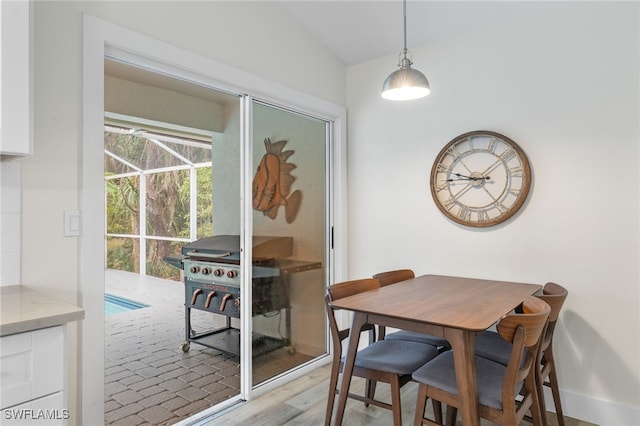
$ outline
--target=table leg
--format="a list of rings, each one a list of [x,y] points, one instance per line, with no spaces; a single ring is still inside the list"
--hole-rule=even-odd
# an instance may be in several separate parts
[[[460,399],[460,410],[462,417],[462,425],[477,426],[480,424],[478,409],[477,378],[476,374],[475,351],[475,333],[459,329],[445,329],[445,338],[449,341],[453,352],[458,392]]]
[[[366,322],[366,315],[354,311],[352,324],[349,336],[349,341],[348,348],[344,363],[342,377],[340,384],[338,405],[334,425],[337,426],[341,426],[343,418],[350,386],[356,354],[357,352],[361,331]]]

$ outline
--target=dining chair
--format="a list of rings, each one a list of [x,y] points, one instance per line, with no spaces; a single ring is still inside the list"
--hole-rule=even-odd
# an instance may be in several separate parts
[[[402,426],[400,394],[400,388],[411,380],[411,374],[425,363],[439,354],[435,346],[409,341],[393,341],[381,340],[372,343],[357,352],[353,372],[353,376],[364,378],[371,381],[381,381],[389,384],[391,389],[391,404],[374,399],[369,393],[368,385],[364,396],[350,392],[346,395],[350,398],[391,410],[393,414],[394,425]],[[330,425],[333,411],[339,375],[343,367],[342,343],[350,334],[350,328],[340,329],[335,316],[335,309],[328,305],[331,301],[380,288],[378,279],[368,278],[338,283],[330,286],[325,299],[333,346],[333,359],[325,421],[326,426]],[[441,417],[441,411],[435,413],[436,417]],[[434,411],[441,406],[436,403]]]
[[[560,311],[568,295],[568,290],[560,285],[550,282],[544,285],[542,296],[537,296],[551,306],[551,311],[547,328],[541,343],[541,348],[539,358],[538,385],[543,413],[546,411],[543,390],[543,386],[549,387],[552,392],[554,406],[559,426],[564,426],[564,418],[561,403],[555,363],[553,352],[553,337]]]
[[[522,305],[523,313],[511,313],[502,318],[497,325],[498,335],[511,344],[511,352],[507,366],[476,355],[477,386],[479,405],[478,410],[480,417],[501,425],[518,425],[528,411],[531,411],[535,424],[540,424],[542,415],[540,409],[535,379],[536,373],[537,351],[551,308],[541,299],[531,296],[525,299]],[[435,358],[413,373],[412,378],[419,383],[419,388],[414,425],[441,425],[440,420],[423,418],[427,399],[431,398],[448,405],[446,421],[449,426],[455,424],[457,413],[460,402],[456,381],[453,352],[449,350]]]
[[[564,426],[564,418],[562,410],[553,351],[553,335],[561,309],[568,295],[568,290],[560,285],[549,281],[543,286],[542,294],[536,296],[547,303],[551,309],[546,330],[542,335],[538,355],[536,384],[543,415],[547,412],[544,396],[543,385],[551,388],[558,425]],[[486,331],[476,336],[476,355],[507,365],[510,344],[501,339],[497,333],[490,331]],[[542,423],[547,423],[544,417]]]
[[[391,340],[398,340],[413,341],[432,345],[437,347],[441,352],[450,348],[449,342],[444,338],[423,333],[415,332],[406,330],[402,330],[386,335],[385,327],[381,326],[378,331],[379,334],[378,339]],[[380,282],[380,286],[386,286],[410,279],[415,278],[415,273],[410,269],[400,269],[396,270],[392,270],[375,274],[372,278],[376,278]]]

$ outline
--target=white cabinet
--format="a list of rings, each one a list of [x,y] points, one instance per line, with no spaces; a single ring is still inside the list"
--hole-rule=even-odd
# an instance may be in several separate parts
[[[0,154],[9,156],[32,154],[34,143],[33,120],[33,73],[32,60],[33,46],[32,4],[31,0],[0,0],[0,145]]]
[[[0,417],[0,425],[5,426],[64,426],[69,416],[68,410],[53,407],[61,407],[64,403],[64,392],[59,392],[16,406],[2,410],[2,417]]]
[[[0,422],[3,426],[36,424],[63,425],[68,417],[64,391],[65,363],[65,326],[61,325],[37,330],[0,337]]]

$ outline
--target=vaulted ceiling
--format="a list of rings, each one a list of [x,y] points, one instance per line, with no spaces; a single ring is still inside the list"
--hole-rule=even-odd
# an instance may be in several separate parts
[[[387,55],[399,54],[403,46],[403,5],[401,0],[269,0],[274,2],[348,66],[364,62]],[[460,37],[490,27],[512,25],[520,19],[534,19],[547,13],[552,13],[553,1],[536,1],[532,2],[515,0],[497,1],[472,0],[468,1],[446,0],[442,1],[420,0],[407,0],[408,49],[428,43],[453,37]],[[106,74],[114,77],[165,88],[193,96],[201,97],[220,103],[228,102],[227,95],[191,83],[124,64],[106,60],[105,65]]]
[[[364,0],[339,1],[335,0],[299,0],[297,1],[277,1],[280,7],[295,19],[348,66],[367,61],[375,58],[401,52],[403,45],[403,6],[401,0],[386,1]],[[545,1],[528,2],[515,0],[499,1],[463,1],[449,0],[441,1],[419,0],[408,0],[406,8],[407,12],[407,41],[409,50],[425,43],[476,32],[484,28],[505,25],[512,25],[514,21],[534,18],[548,13],[553,2]]]

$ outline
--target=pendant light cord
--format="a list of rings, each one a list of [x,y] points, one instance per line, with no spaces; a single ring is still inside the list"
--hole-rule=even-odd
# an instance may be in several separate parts
[[[403,26],[404,44],[404,48],[402,52],[399,56],[400,56],[399,63],[398,65],[402,68],[409,67],[413,62],[408,58],[407,39],[407,23],[406,4],[406,0],[403,0]]]
[[[404,34],[404,52],[406,57],[407,49],[407,31],[406,27],[407,27],[406,7],[406,0],[403,0],[403,14]]]

